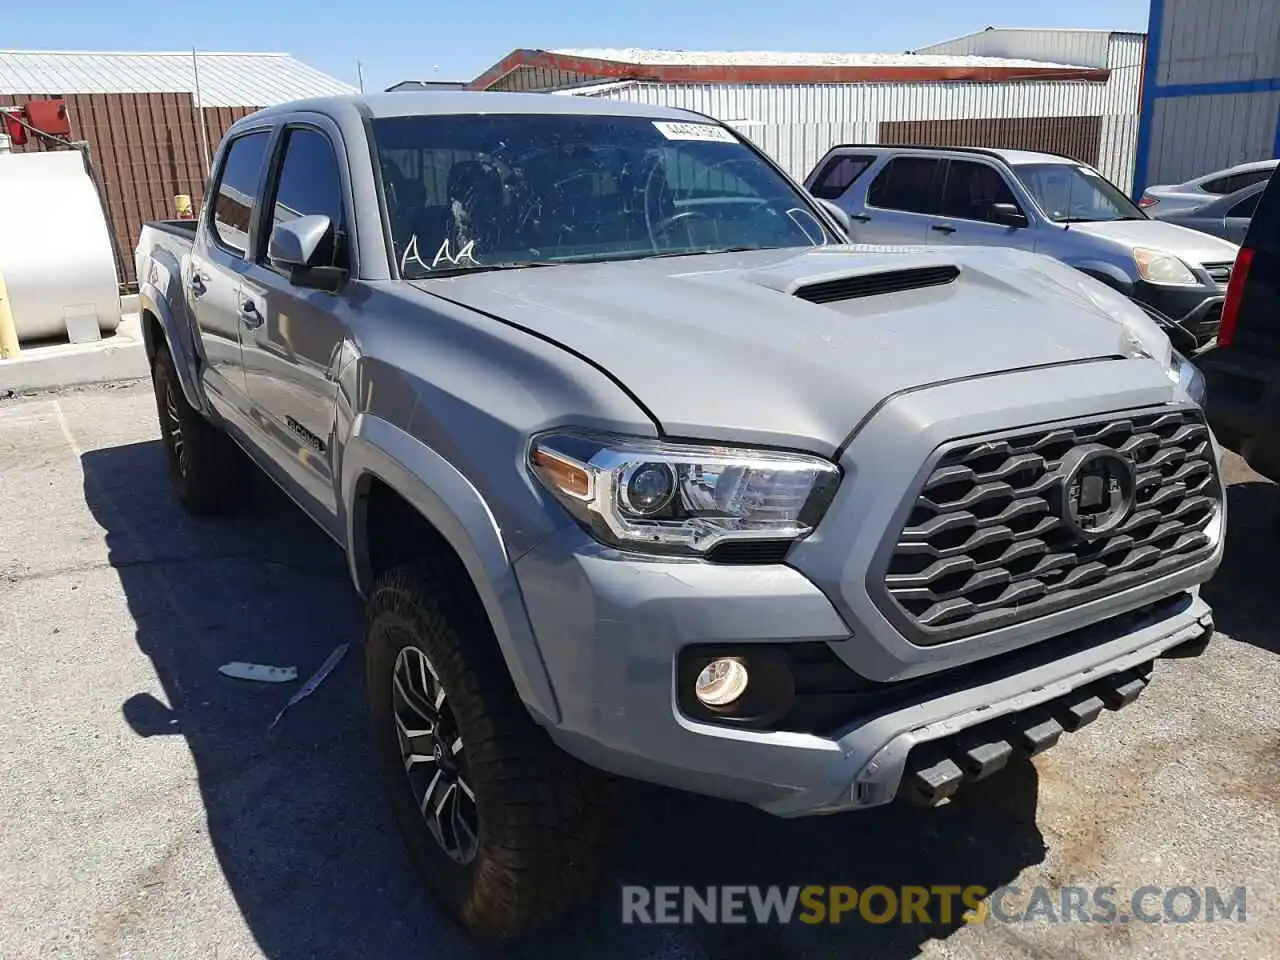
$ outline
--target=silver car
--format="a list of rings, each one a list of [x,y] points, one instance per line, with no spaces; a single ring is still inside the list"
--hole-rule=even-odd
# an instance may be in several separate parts
[[[1049,255],[1099,280],[1138,302],[1195,345],[1206,342],[1215,334],[1230,273],[1238,248],[1233,243],[1150,218],[1093,167],[1062,156],[1017,150],[852,145],[834,147],[806,178],[805,187],[816,197],[839,208],[849,219],[852,238],[859,242],[936,246],[973,245],[1013,247]]]
[[[1280,160],[1272,159],[1239,164],[1222,170],[1211,172],[1181,183],[1148,186],[1138,204],[1151,215],[1167,219],[1170,214],[1199,208],[1218,198],[1228,196],[1256,184],[1265,184],[1280,164]]]
[[[1194,206],[1166,209],[1162,204],[1148,209],[1149,214],[1158,219],[1219,237],[1238,244],[1243,243],[1254,211],[1269,180],[1263,180],[1224,196],[1206,196],[1204,202]]]

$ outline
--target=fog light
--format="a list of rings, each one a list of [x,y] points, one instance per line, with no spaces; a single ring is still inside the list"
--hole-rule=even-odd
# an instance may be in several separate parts
[[[731,703],[740,697],[748,686],[748,672],[742,661],[736,658],[723,658],[711,661],[701,670],[695,681],[695,694],[700,702],[708,706],[723,706]]]

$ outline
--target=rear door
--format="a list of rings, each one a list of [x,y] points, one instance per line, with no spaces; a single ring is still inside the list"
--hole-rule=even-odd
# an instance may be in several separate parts
[[[285,273],[272,266],[266,255],[272,227],[300,216],[324,214],[333,226],[325,247],[325,264],[353,272],[352,208],[339,131],[330,122],[318,120],[288,125],[282,130],[265,195],[264,228],[244,279],[239,307],[244,349],[245,380],[256,418],[278,451],[275,461],[285,475],[277,478],[320,522],[336,534],[337,511],[332,454],[338,373],[345,356],[347,303],[353,284],[336,293],[294,286]]]
[[[939,208],[946,159],[929,156],[897,155],[891,158],[878,172],[867,188],[864,216],[855,221],[855,232],[860,242],[926,245],[931,223]]]
[[[1018,200],[1000,168],[984,160],[952,159],[947,162],[938,217],[931,218],[928,235],[929,245],[984,245],[1014,247],[1029,250],[1034,248],[1034,237],[1029,227],[1014,227],[992,222],[993,205],[999,203],[1012,204],[1026,217],[1027,213]]]
[[[238,135],[226,148],[211,191],[201,233],[193,247],[190,274],[184,278],[189,303],[196,322],[205,359],[203,377],[208,394],[243,412],[248,405],[242,366],[238,309],[240,287],[248,265],[248,257],[253,231],[253,211],[263,183],[271,131],[266,129]]]

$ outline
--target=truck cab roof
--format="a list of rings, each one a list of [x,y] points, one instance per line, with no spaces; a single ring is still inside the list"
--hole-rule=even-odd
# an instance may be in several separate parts
[[[353,111],[370,118],[479,114],[510,115],[573,115],[624,116],[684,120],[699,116],[693,112],[674,108],[591,98],[554,96],[549,94],[513,93],[478,91],[403,92],[326,97],[295,101],[267,108],[250,116],[258,119],[307,112],[336,116]]]

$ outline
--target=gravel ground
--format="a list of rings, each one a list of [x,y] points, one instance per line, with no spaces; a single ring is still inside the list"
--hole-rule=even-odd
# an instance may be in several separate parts
[[[0,723],[8,731],[0,757],[0,957],[186,958],[442,958],[482,956],[439,916],[410,872],[376,782],[365,731],[358,648],[271,732],[267,726],[293,688],[221,678],[216,667],[234,659],[294,665],[307,677],[338,643],[356,640],[360,613],[337,550],[289,504],[267,491],[235,519],[203,522],[185,516],[167,488],[149,386],[137,385],[0,401],[0,690]],[[641,927],[620,925],[617,887],[538,940],[507,953],[523,957],[733,960],[874,957],[1143,957],[1268,958],[1280,956],[1276,891],[1280,848],[1280,709],[1276,706],[1280,596],[1274,585],[1276,489],[1234,461],[1228,559],[1209,591],[1221,632],[1199,659],[1162,662],[1140,701],[933,813],[899,810],[784,823],[743,807],[660,791],[640,791],[616,883],[924,885],[1115,886],[1121,903],[1142,885],[1247,886],[1247,921],[1182,924],[959,923],[764,927]]]

